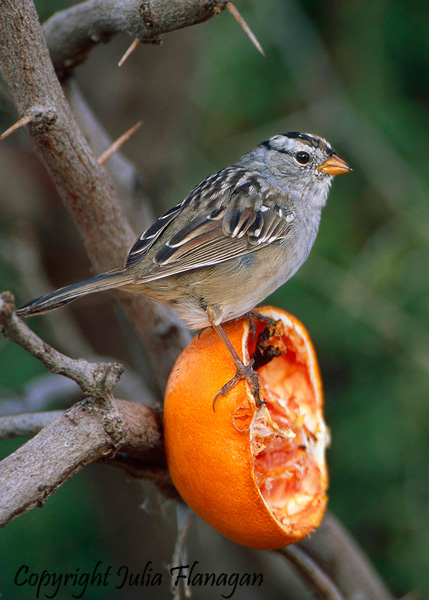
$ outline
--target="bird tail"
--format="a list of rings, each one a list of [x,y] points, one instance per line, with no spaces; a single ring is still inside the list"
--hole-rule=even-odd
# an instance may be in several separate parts
[[[24,317],[45,312],[62,306],[82,296],[104,290],[122,287],[133,281],[133,277],[125,274],[124,268],[119,268],[96,276],[90,279],[61,288],[55,291],[35,299],[17,309],[17,316]]]

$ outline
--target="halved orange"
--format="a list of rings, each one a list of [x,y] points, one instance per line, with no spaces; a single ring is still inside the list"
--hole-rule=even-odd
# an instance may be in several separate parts
[[[170,376],[165,397],[164,426],[167,460],[173,482],[186,503],[199,515],[222,534],[240,544],[261,549],[274,549],[296,542],[311,532],[321,522],[327,502],[326,490],[328,481],[324,452],[330,438],[322,414],[323,400],[320,375],[313,346],[304,326],[290,314],[272,307],[262,307],[257,312],[275,321],[277,325],[268,330],[266,322],[255,319],[256,332],[252,331],[247,316],[224,324],[224,330],[246,365],[253,356],[259,376],[262,399],[266,404],[257,407],[246,380],[240,381],[225,396],[219,395],[213,407],[214,398],[223,385],[235,375],[235,367],[227,350],[211,327],[205,330],[191,342],[178,359]]]

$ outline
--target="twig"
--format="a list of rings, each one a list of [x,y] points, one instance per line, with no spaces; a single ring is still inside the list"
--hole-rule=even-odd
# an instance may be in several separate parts
[[[32,436],[38,433],[49,423],[56,418],[63,414],[63,411],[46,411],[48,412],[30,413],[23,413],[16,415],[0,417],[0,439],[8,439],[12,438]]]
[[[18,318],[14,311],[15,307],[13,295],[9,292],[3,292],[0,296],[0,327],[4,335],[17,344],[43,363],[52,373],[63,375],[75,381],[80,387],[84,393],[96,398],[111,399],[112,390],[118,381],[123,371],[123,367],[118,363],[90,363],[83,359],[72,359],[54,349],[41,339]]]
[[[179,501],[176,506],[177,526],[178,530],[170,568],[171,570],[180,565],[188,565],[188,552],[186,543],[187,537],[192,521],[194,514],[190,508],[181,501]],[[180,600],[181,596],[181,589],[180,585],[175,585],[174,579],[172,575],[170,587],[170,592],[174,600]],[[186,598],[191,598],[191,590],[186,578],[183,582],[184,593]],[[189,568],[187,566],[184,570],[185,575],[189,575]]]
[[[123,144],[127,141],[139,130],[143,123],[143,121],[141,120],[134,125],[125,132],[106,149],[97,159],[98,164],[103,165],[114,153],[120,149]]]
[[[118,67],[121,67],[132,53],[135,51],[138,46],[141,40],[135,39],[132,43],[119,61],[118,63]]]
[[[33,119],[33,115],[25,115],[0,135],[0,141],[4,140],[5,139],[10,135],[16,131],[29,123]]]
[[[339,591],[333,582],[320,567],[317,563],[313,560],[301,549],[297,545],[286,547],[275,551],[287,558],[301,573],[323,600],[345,600],[345,598]]]
[[[248,25],[232,2],[227,2],[226,7],[245,33],[249,38],[252,43],[261,54],[265,57],[265,52],[254,34]]]

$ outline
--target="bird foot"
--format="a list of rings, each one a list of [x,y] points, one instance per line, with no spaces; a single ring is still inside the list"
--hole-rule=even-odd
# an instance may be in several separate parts
[[[248,382],[252,396],[254,399],[255,403],[258,408],[267,403],[260,398],[260,391],[258,373],[252,368],[253,364],[253,360],[247,366],[243,362],[236,364],[236,373],[232,379],[222,386],[220,390],[216,395],[213,402],[213,410],[215,410],[216,402],[219,396],[225,396],[231,391],[238,382],[244,379]]]

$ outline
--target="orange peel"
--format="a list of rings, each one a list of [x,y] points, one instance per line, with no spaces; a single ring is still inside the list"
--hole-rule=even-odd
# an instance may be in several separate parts
[[[295,317],[274,307],[257,308],[258,313],[277,322],[270,337],[266,340],[266,323],[255,318],[256,336],[252,332],[247,316],[224,324],[226,334],[246,365],[254,355],[259,378],[262,399],[267,403],[257,408],[246,381],[240,381],[224,396],[219,396],[213,409],[213,399],[221,387],[235,375],[235,369],[227,349],[210,327],[193,339],[177,360],[167,384],[164,414],[164,430],[167,461],[173,482],[186,503],[207,522],[225,536],[240,544],[261,549],[273,549],[297,542],[316,528],[322,519],[326,507],[328,478],[324,452],[329,442],[329,434],[323,418],[323,396],[319,370],[314,349],[307,331]]]

